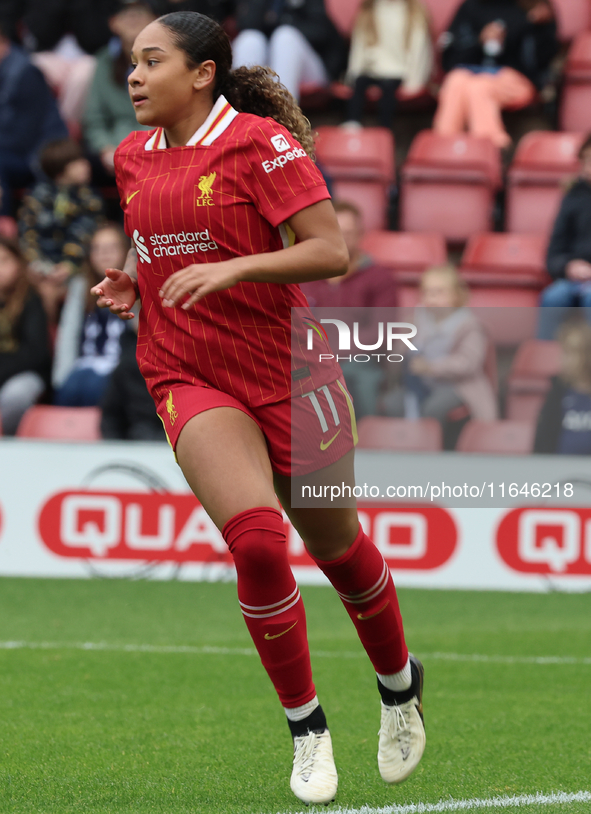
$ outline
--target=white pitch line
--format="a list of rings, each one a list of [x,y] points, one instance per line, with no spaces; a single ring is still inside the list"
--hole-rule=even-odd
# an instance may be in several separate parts
[[[255,648],[236,648],[213,646],[131,644],[120,644],[104,642],[33,642],[14,640],[16,641],[0,641],[0,650],[17,650],[21,649],[42,650],[69,650],[131,652],[141,652],[159,654],[218,655],[258,656]],[[420,653],[421,660],[485,663],[553,665],[591,665],[591,657],[551,656],[513,656],[435,652],[433,653]],[[361,651],[332,651],[312,650],[311,655],[315,658],[349,659],[366,658],[365,653]]]
[[[58,649],[92,651],[137,652],[160,654],[217,655],[226,655],[257,656],[257,651],[253,648],[236,648],[213,646],[130,644],[121,643],[95,642],[32,642],[18,640],[0,641],[0,650],[17,650],[21,649],[42,650],[54,650]],[[559,665],[591,665],[591,657],[553,656],[511,656],[436,652],[419,654],[422,660],[433,660],[463,662],[515,664]],[[331,651],[311,650],[311,656],[318,658],[335,658],[350,659],[365,658],[365,653],[361,651]]]
[[[433,814],[441,812],[472,811],[487,809],[501,809],[510,807],[564,805],[577,802],[591,802],[591,792],[584,791],[573,793],[557,792],[559,793],[496,797],[487,799],[453,800],[442,801],[433,804],[425,803],[402,805],[395,805],[379,808],[364,806],[357,809],[337,807],[328,809],[331,814]],[[297,814],[307,814],[303,810]]]

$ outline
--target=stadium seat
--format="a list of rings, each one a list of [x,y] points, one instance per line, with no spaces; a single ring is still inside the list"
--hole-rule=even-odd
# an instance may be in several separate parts
[[[552,0],[552,6],[556,14],[558,38],[563,42],[568,42],[574,38],[578,33],[591,28],[591,5],[588,0]]]
[[[456,451],[465,453],[496,454],[526,454],[532,452],[535,430],[535,423],[528,421],[512,421],[508,420],[488,421],[477,421],[471,420],[465,425],[460,433],[456,446]]]
[[[355,203],[361,209],[366,229],[382,229],[386,226],[388,196],[389,190],[395,179],[394,138],[392,132],[385,128],[365,128],[357,132],[352,132],[342,128],[333,126],[321,126],[317,130],[316,151],[317,157],[322,167],[332,179],[335,197]]]
[[[501,168],[499,151],[489,140],[468,135],[442,136],[430,130],[426,130],[419,133],[411,144],[407,159],[401,170],[400,228],[404,231],[419,232],[441,232],[449,243],[463,243],[472,233],[491,231],[495,192],[501,187]]]
[[[372,256],[376,263],[395,272],[396,279],[402,283],[417,283],[426,268],[444,264],[447,260],[447,253],[445,241],[442,235],[438,234],[385,231],[374,231],[366,234],[363,239],[362,248]]]
[[[433,38],[436,42],[442,33],[446,31],[462,1],[463,0],[423,0],[422,4],[427,11],[429,16],[431,30]]]
[[[591,131],[591,31],[582,31],[574,40],[568,53],[563,75],[564,79],[560,101],[559,121],[561,130],[585,132]]]
[[[32,438],[71,441],[98,441],[101,437],[99,428],[101,413],[100,409],[96,407],[62,407],[50,405],[35,405],[27,410],[20,422],[16,435],[21,438]]]
[[[515,347],[525,340],[534,337],[537,329],[539,295],[534,289],[509,288],[493,287],[495,288],[473,287],[470,292],[468,305],[477,310],[478,319],[482,323],[494,345],[498,347]]]
[[[344,36],[350,37],[352,32],[356,16],[361,6],[362,0],[325,0],[326,11],[334,23]]]
[[[552,282],[547,272],[545,260],[547,244],[547,238],[543,235],[531,234],[487,233],[474,235],[469,238],[462,256],[460,270],[464,279],[470,284],[476,286],[493,286],[532,288],[539,290]]]
[[[532,131],[524,136],[519,143],[507,175],[506,214],[506,231],[521,233],[534,233],[548,235],[552,228],[564,191],[565,181],[571,176],[576,175],[579,169],[578,152],[584,138],[583,133],[569,132]]]
[[[440,423],[436,419],[430,418],[415,420],[374,416],[366,416],[360,420],[358,424],[359,448],[369,449],[405,451],[418,451],[425,452],[442,450],[442,431]]]
[[[561,353],[559,344],[554,341],[531,339],[522,343],[516,353],[507,378],[506,417],[512,420],[526,420],[535,421],[550,385],[550,378],[558,373],[560,366],[560,357]]]

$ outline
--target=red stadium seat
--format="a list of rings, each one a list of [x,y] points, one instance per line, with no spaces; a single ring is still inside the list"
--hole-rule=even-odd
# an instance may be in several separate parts
[[[411,420],[397,418],[366,416],[360,420],[358,426],[359,448],[368,449],[429,452],[442,450],[442,431],[440,423],[436,419],[430,418]]]
[[[333,182],[333,193],[335,198],[355,204],[361,212],[365,229],[374,230],[386,229],[387,219],[388,197],[387,188],[381,182],[367,182],[339,180]]]
[[[531,235],[499,233],[487,233],[470,236],[462,256],[460,272],[466,281],[475,286],[531,287],[540,290],[551,281],[546,269],[545,259],[547,244],[547,237],[536,234]]]
[[[37,405],[28,409],[21,420],[16,435],[22,438],[32,438],[71,441],[98,441],[101,437],[99,428],[101,413],[100,409],[96,407],[63,407],[48,405]]]
[[[401,193],[400,222],[401,230],[419,232],[441,232],[449,243],[463,243],[472,233],[491,231],[494,197],[501,184],[501,168],[499,150],[487,139],[474,137],[469,135],[443,136],[427,130],[419,133],[413,141],[401,173]]]
[[[349,37],[351,35],[356,17],[361,5],[362,0],[325,0],[325,6],[328,14],[334,23],[344,36]]]
[[[477,310],[478,318],[485,328],[493,344],[498,347],[515,347],[525,340],[535,336],[538,319],[538,293],[532,289],[508,288],[490,288],[479,287],[470,289],[469,306]]]
[[[366,234],[362,244],[363,249],[369,253],[379,265],[394,271],[397,281],[404,283],[417,283],[426,268],[443,264],[447,262],[447,253],[445,241],[442,235],[438,234],[385,231],[374,231]]]
[[[507,380],[507,388],[506,411],[507,418],[517,420],[531,420],[535,421],[550,385],[550,378],[557,374],[560,368],[561,349],[558,343],[553,341],[531,339],[526,341],[519,347],[512,364]]]
[[[385,128],[365,128],[357,132],[352,132],[339,127],[324,126],[318,128],[316,147],[317,157],[323,168],[332,177],[335,196],[356,204],[363,212],[365,229],[380,229],[385,227],[388,197],[388,192],[395,179],[394,140],[392,132]]]
[[[317,129],[316,154],[323,167],[329,172],[334,180],[382,181],[385,185],[392,183],[395,177],[394,138],[390,129],[375,127],[364,128],[358,131],[352,131],[337,126],[322,126]]]
[[[506,228],[509,232],[547,234],[551,231],[564,191],[565,181],[571,176],[576,175],[579,169],[578,152],[585,137],[583,133],[570,132],[566,133],[542,131],[532,131],[524,136],[519,143],[507,175],[506,220]]]
[[[559,121],[561,130],[587,132],[591,129],[591,111],[590,107],[591,95],[591,31],[582,30],[574,40],[568,54],[564,69],[564,81],[560,101]]]
[[[432,35],[436,42],[442,32],[446,31],[463,0],[423,0],[423,6],[428,12],[430,20]]]
[[[462,429],[456,445],[456,451],[465,453],[496,454],[526,454],[532,451],[535,432],[535,423],[526,421],[518,421],[500,420],[498,421],[469,421]]]
[[[578,33],[587,29],[591,28],[591,5],[588,0],[552,0],[552,6],[554,9],[556,16],[559,39],[563,42],[567,42],[573,39]]]

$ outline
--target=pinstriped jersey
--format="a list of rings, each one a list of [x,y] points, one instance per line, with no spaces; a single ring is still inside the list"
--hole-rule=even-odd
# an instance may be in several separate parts
[[[168,148],[163,130],[134,132],[116,149],[115,170],[125,218],[125,228],[138,252],[138,281],[142,305],[138,337],[138,364],[157,403],[173,384],[180,383],[214,387],[254,406],[281,400],[297,392],[305,392],[338,378],[339,367],[318,363],[318,349],[313,356],[299,340],[292,366],[291,308],[308,304],[298,285],[244,282],[223,291],[210,293],[187,311],[179,307],[164,309],[159,294],[162,284],[173,273],[193,263],[213,263],[241,256],[277,251],[290,244],[285,221],[299,211],[330,196],[320,172],[288,131],[275,121],[237,112],[220,96],[207,119],[185,146]]]

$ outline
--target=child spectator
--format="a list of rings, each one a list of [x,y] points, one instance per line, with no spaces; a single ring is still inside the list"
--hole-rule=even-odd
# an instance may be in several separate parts
[[[90,163],[84,158],[80,145],[70,138],[51,142],[41,151],[40,165],[48,180],[37,183],[25,197],[19,213],[19,228],[23,252],[31,268],[40,294],[44,302],[51,324],[56,324],[60,306],[65,295],[65,286],[68,278],[79,272],[87,254],[91,238],[97,226],[103,219],[103,201],[90,187]]]
[[[0,424],[5,435],[14,435],[24,412],[37,401],[48,385],[51,362],[51,354],[46,315],[41,300],[29,282],[26,265],[17,243],[0,235]]]
[[[554,281],[542,292],[538,334],[540,339],[554,339],[558,327],[568,313],[568,309],[573,306],[583,306],[591,309],[591,135],[582,144],[579,154],[581,165],[580,176],[563,198],[553,229],[546,257],[547,268]]]
[[[105,278],[106,268],[122,268],[130,244],[120,226],[106,223],[96,231],[91,241],[88,264],[84,273],[71,279],[69,285],[57,332],[55,356],[52,376],[54,388],[54,403],[64,406],[96,406],[100,403],[110,375],[119,361],[121,335],[126,324],[106,309],[99,309],[89,289]]]
[[[334,206],[340,227],[348,249],[350,258],[347,272],[343,276],[303,283],[301,287],[311,307],[329,307],[333,309],[347,308],[347,322],[359,322],[359,335],[363,344],[374,344],[379,336],[378,321],[387,321],[389,314],[380,315],[380,308],[389,309],[398,305],[398,293],[396,283],[391,272],[385,268],[377,266],[371,257],[362,251],[363,225],[360,211],[354,204],[336,200]],[[339,360],[348,387],[354,399],[357,418],[376,414],[378,394],[384,381],[383,365],[374,360],[366,362]],[[375,349],[374,353],[379,353],[379,349]]]
[[[136,37],[142,29],[156,18],[150,4],[141,0],[120,0],[114,4],[115,10],[109,18],[109,26],[114,36],[107,47],[98,52],[96,69],[89,93],[83,118],[83,136],[90,152],[97,159],[103,174],[110,178],[114,177],[113,159],[116,146],[133,131],[149,128],[137,124],[134,108],[130,102],[127,79],[131,71],[130,54]]]
[[[102,437],[106,439],[134,440],[139,441],[165,441],[166,437],[162,422],[157,413],[153,400],[148,391],[144,378],[140,372],[136,358],[137,336],[137,318],[131,322],[131,327],[127,324],[121,338],[121,352],[120,359],[110,378],[101,403],[102,413],[100,426]]]
[[[536,90],[543,87],[547,79],[548,68],[558,49],[553,8],[546,0],[463,0],[447,32],[442,35],[442,65],[446,75],[439,94],[439,101],[433,124],[435,131],[444,135],[453,135],[466,129],[475,136],[488,137],[499,148],[509,148],[511,141],[502,121],[501,110],[508,107],[519,108],[530,104],[536,98]]]
[[[365,93],[370,86],[377,85],[382,91],[378,104],[379,125],[390,129],[396,106],[396,92],[401,85],[407,94],[417,93],[427,82],[432,71],[433,58],[430,34],[426,13],[418,0],[364,0],[353,30],[347,75],[347,80],[353,84],[353,94],[348,104],[346,125],[361,124],[365,103]]]
[[[474,420],[494,420],[497,416],[496,398],[490,376],[487,372],[490,345],[482,327],[473,314],[465,305],[467,297],[466,285],[452,265],[428,269],[421,278],[421,300],[413,321],[418,331],[412,341],[420,353],[409,352],[404,390],[394,389],[385,394],[380,407],[385,415],[410,418],[433,417],[444,423],[449,412],[462,405],[466,407]]]
[[[561,370],[559,375],[553,379],[538,419],[534,444],[534,452],[550,454],[591,454],[591,326],[583,321],[562,326],[558,335],[562,351]]]

